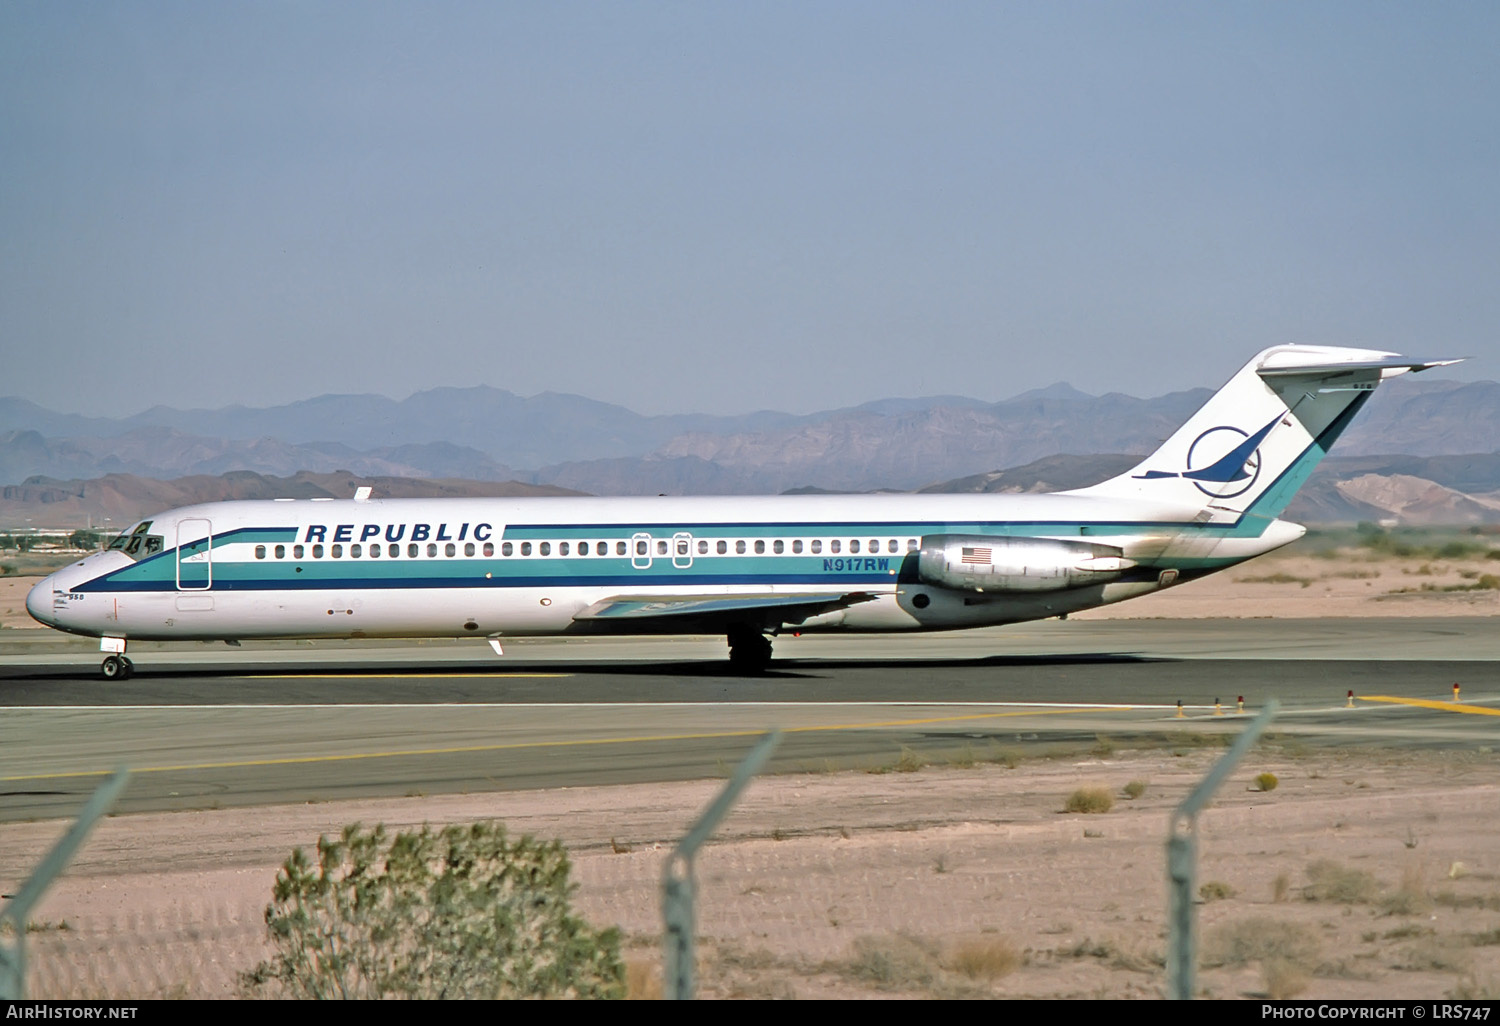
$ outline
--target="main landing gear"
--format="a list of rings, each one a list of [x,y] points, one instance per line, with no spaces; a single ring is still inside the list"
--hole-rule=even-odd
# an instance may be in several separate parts
[[[129,678],[133,673],[133,664],[130,659],[122,655],[109,655],[102,661],[100,671],[105,680],[121,680]]]
[[[730,664],[732,669],[743,673],[758,674],[765,671],[772,658],[772,640],[758,627],[736,627],[730,629],[727,634]]]

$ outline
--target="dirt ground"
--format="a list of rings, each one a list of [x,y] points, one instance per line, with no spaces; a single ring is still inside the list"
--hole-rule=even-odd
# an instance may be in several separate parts
[[[1164,849],[1169,813],[1221,753],[1216,743],[1188,738],[1180,748],[1085,753],[1017,763],[1003,752],[975,752],[976,762],[899,772],[790,775],[757,780],[698,860],[701,995],[720,998],[1005,997],[1153,998],[1164,994],[1167,902]],[[1288,741],[1255,751],[1199,821],[1200,992],[1207,997],[1429,998],[1500,995],[1500,792],[1492,753],[1305,752]],[[35,913],[29,935],[32,996],[236,997],[238,974],[269,954],[262,917],[277,867],[290,850],[352,821],[402,826],[499,818],[513,831],[563,839],[574,859],[578,909],[594,924],[620,926],[636,995],[660,992],[660,876],[668,850],[721,784],[705,781],[121,817],[105,821]],[[5,892],[60,833],[62,823],[8,824],[0,834]],[[1083,786],[1103,789],[1114,801],[1107,813],[1064,813],[1069,795]],[[1273,791],[1260,790],[1255,777],[1269,771],[1279,779]]]

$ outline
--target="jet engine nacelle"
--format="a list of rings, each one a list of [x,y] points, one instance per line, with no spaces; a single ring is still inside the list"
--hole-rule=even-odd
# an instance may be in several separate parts
[[[924,582],[937,587],[985,593],[1059,591],[1110,582],[1135,564],[1117,547],[1086,542],[1048,539],[958,535],[924,536],[918,556],[918,576]]]

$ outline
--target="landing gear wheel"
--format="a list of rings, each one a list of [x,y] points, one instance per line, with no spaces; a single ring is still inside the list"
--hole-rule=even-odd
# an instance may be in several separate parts
[[[729,658],[731,667],[737,671],[754,674],[763,673],[771,661],[772,655],[772,643],[770,638],[757,629],[737,629],[728,632]]]
[[[102,661],[100,670],[103,677],[107,680],[121,680],[128,679],[133,673],[133,664],[128,657],[111,655],[107,657]]]

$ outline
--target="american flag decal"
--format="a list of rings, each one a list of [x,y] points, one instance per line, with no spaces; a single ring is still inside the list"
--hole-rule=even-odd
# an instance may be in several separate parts
[[[991,561],[992,548],[988,547],[961,547],[961,563],[966,564],[989,565]]]

